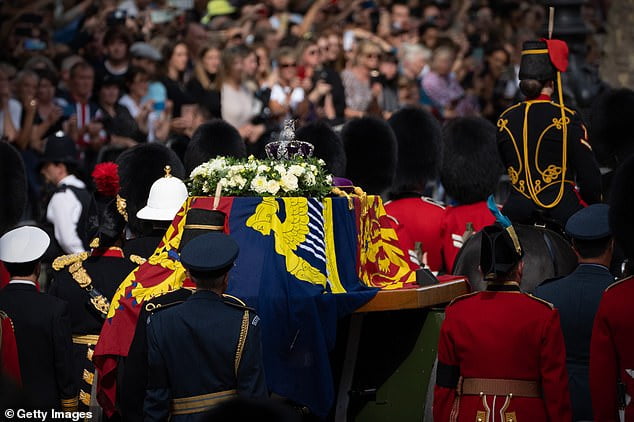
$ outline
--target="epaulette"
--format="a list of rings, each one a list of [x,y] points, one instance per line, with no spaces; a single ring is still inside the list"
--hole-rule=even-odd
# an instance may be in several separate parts
[[[609,285],[605,290],[606,292],[612,288],[625,282],[630,280],[634,280],[634,276],[630,276],[623,279],[617,281]]]
[[[459,301],[475,295],[480,292],[476,291],[475,292],[467,293],[459,296],[455,298],[447,305],[448,307]]]
[[[529,293],[524,293],[526,296],[547,306],[552,310],[555,309],[555,306],[551,303],[543,299],[537,297]]]
[[[242,310],[246,310],[250,311],[255,312],[255,309],[247,306],[245,302],[244,302],[240,299],[234,296],[227,294],[223,294],[223,303],[226,303],[225,304]]]
[[[86,260],[90,256],[89,252],[82,252],[78,253],[60,256],[53,261],[52,266],[55,271],[59,271],[65,267],[78,262],[82,262]]]
[[[140,265],[144,264],[147,260],[147,259],[140,256],[139,255],[131,254],[128,258],[131,262],[135,264]]]
[[[445,204],[439,201],[437,201],[431,198],[423,196],[421,196],[421,200],[424,202],[440,207],[441,209],[445,209]]]

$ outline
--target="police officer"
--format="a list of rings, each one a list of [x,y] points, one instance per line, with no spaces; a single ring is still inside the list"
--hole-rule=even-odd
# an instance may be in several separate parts
[[[145,421],[164,421],[170,414],[173,421],[193,420],[203,412],[236,395],[251,397],[265,397],[267,393],[264,376],[261,351],[259,319],[252,310],[237,301],[222,296],[228,284],[228,274],[239,252],[237,243],[227,235],[220,233],[209,233],[197,237],[189,242],[181,251],[181,261],[189,276],[196,283],[196,292],[181,305],[168,309],[150,317],[147,330],[148,342],[149,378],[144,407]]]
[[[82,252],[89,249],[89,228],[91,224],[92,211],[91,206],[92,197],[87,191],[85,183],[73,174],[79,163],[77,159],[78,153],[74,141],[62,132],[58,132],[47,139],[45,150],[40,162],[40,171],[46,181],[55,186],[55,191],[48,202],[46,210],[46,222],[53,227],[50,234],[53,241],[46,258],[51,260],[62,254],[69,254]]]
[[[594,204],[575,213],[568,221],[565,228],[566,232],[572,239],[573,247],[578,257],[579,264],[575,271],[566,277],[548,280],[541,284],[535,291],[536,296],[552,303],[559,310],[566,349],[566,355],[569,384],[574,421],[592,420],[592,409],[590,397],[589,374],[590,344],[593,322],[603,291],[615,280],[608,269],[612,256],[614,244],[608,222],[609,205],[603,204]]]
[[[9,231],[0,238],[0,257],[10,275],[10,283],[0,291],[0,307],[14,322],[22,384],[31,404],[36,408],[45,410],[54,409],[72,411],[77,409],[77,389],[72,376],[72,347],[69,312],[67,303],[59,299],[38,291],[35,285],[40,273],[40,260],[50,244],[50,237],[41,229],[29,225]]]
[[[570,421],[571,417],[565,362],[565,351],[558,313],[551,304],[521,292],[519,284],[523,267],[521,248],[516,236],[512,237],[507,229],[495,225],[482,228],[482,237],[480,266],[488,285],[487,290],[473,293],[455,299],[446,309],[446,316],[441,328],[438,352],[438,366],[433,409],[435,421],[491,421],[500,418],[504,421]]]
[[[570,216],[583,207],[584,203],[591,204],[601,201],[601,178],[598,165],[588,139],[586,130],[578,114],[563,105],[560,73],[566,70],[568,62],[568,47],[563,41],[553,40],[524,42],[519,73],[520,89],[527,99],[510,107],[501,114],[497,123],[498,148],[513,187],[502,211],[515,223],[531,223],[537,220],[551,222],[563,227]],[[551,98],[557,88],[559,102],[553,102]]]
[[[634,394],[634,320],[632,301],[634,294],[634,277],[630,276],[609,286],[603,294],[595,317],[590,348],[590,388],[594,420],[599,422],[625,420],[629,421],[634,420],[634,404],[630,399]],[[631,216],[634,205],[634,157],[629,157],[617,171],[612,186],[609,220],[616,243],[622,248],[629,261],[634,260],[634,221]]]
[[[92,360],[92,356],[99,337],[102,325],[107,315],[110,302],[120,284],[138,264],[125,256],[121,247],[125,222],[122,216],[117,212],[115,199],[111,201],[102,212],[101,221],[97,235],[91,244],[93,248],[90,253],[86,252],[58,257],[52,264],[55,271],[49,294],[64,300],[69,303],[73,342],[74,380],[79,389],[79,411],[87,411],[96,403],[92,390],[96,385],[95,369]]]

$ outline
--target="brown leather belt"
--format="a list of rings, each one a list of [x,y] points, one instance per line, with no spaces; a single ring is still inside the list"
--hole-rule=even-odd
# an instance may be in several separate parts
[[[518,397],[537,398],[542,397],[540,384],[536,381],[505,379],[463,378],[460,388],[461,395],[485,395],[506,396],[510,395]]]

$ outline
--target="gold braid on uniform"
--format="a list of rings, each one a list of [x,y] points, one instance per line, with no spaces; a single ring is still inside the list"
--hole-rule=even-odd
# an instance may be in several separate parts
[[[249,311],[245,309],[243,316],[238,344],[236,351],[235,360],[235,374],[237,378],[237,374],[238,376],[238,371],[246,340],[249,328],[249,324],[250,320],[249,315]]]
[[[82,252],[80,253],[72,254],[60,256],[53,261],[52,266],[55,271],[59,271],[65,267],[75,263],[80,262],[86,260],[89,256],[89,252]]]
[[[61,399],[61,406],[63,411],[68,412],[72,412],[77,411],[78,407],[78,398],[76,395],[75,397],[68,399]]]
[[[127,258],[133,263],[139,265],[143,264],[148,260],[136,254],[132,254]]]

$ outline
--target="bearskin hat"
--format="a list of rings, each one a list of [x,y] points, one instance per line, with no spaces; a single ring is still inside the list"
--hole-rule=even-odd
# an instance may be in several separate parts
[[[6,142],[0,140],[0,198],[2,198],[2,206],[0,206],[0,235],[1,235],[18,223],[25,209],[27,198],[27,181],[24,163],[20,154],[13,146]]]
[[[602,94],[593,104],[591,118],[591,139],[592,144],[609,157],[612,156],[621,161],[634,152],[634,135],[629,124],[631,119],[634,114],[634,91],[626,88],[612,89]]]
[[[154,182],[165,175],[165,166],[171,166],[171,174],[181,179],[185,179],[185,171],[182,163],[176,154],[164,145],[153,143],[137,145],[122,153],[117,160],[120,183],[119,196],[126,201],[126,210],[130,229],[137,235],[148,233],[151,229],[151,225],[136,218],[137,212],[146,205],[150,189]]]
[[[447,123],[443,129],[441,181],[450,197],[462,204],[469,204],[485,200],[494,192],[503,170],[496,143],[496,129],[493,124],[482,118],[468,117],[466,118],[458,118]]]
[[[246,147],[242,138],[237,130],[230,124],[220,119],[216,119],[201,124],[194,133],[191,140],[188,145],[184,157],[185,168],[187,176],[199,165],[210,160],[218,156],[226,156],[240,158],[246,157]]]
[[[310,123],[300,128],[296,133],[296,137],[298,140],[311,143],[315,147],[314,152],[314,156],[324,160],[329,171],[336,176],[341,176],[345,174],[346,168],[346,157],[344,148],[341,139],[332,129],[328,124],[322,121]]]
[[[440,151],[441,127],[437,120],[430,112],[417,107],[408,107],[395,112],[390,119],[389,123],[395,133],[398,146],[398,156],[395,177],[392,189],[394,193],[413,191],[422,191],[427,181],[435,177],[440,166]]]
[[[610,202],[609,219],[610,227],[616,242],[622,249],[626,256],[630,260],[634,260],[634,221],[632,218],[632,211],[634,208],[634,182],[634,156],[631,156],[618,168],[612,186],[612,193],[610,197]]]
[[[352,180],[355,185],[359,186],[369,194],[379,195],[387,191],[393,182],[397,158],[397,144],[395,135],[390,126],[385,121],[372,117],[364,117],[351,120],[344,125],[341,135],[343,142],[347,161],[345,177]]]

